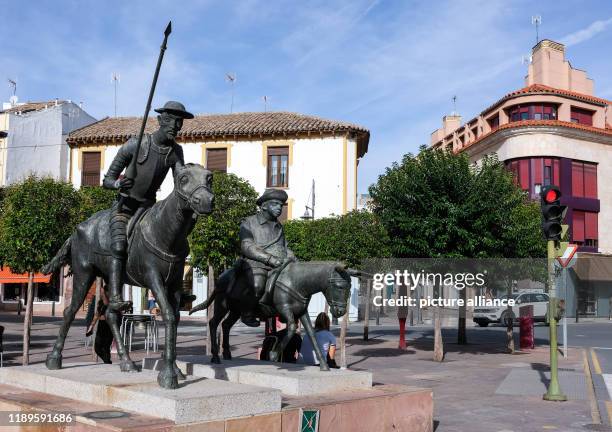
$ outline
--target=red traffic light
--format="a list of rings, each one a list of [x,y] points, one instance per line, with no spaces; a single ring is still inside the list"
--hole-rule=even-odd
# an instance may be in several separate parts
[[[554,188],[549,188],[546,192],[544,196],[544,201],[549,204],[553,203],[559,199],[561,194],[558,190]]]

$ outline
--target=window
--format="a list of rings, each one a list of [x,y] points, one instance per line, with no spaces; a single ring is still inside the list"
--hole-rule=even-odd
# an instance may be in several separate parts
[[[597,199],[597,164],[577,161],[572,161],[572,196],[576,197],[593,198]]]
[[[541,103],[531,103],[529,104],[516,105],[508,108],[508,115],[511,122],[529,120],[553,120],[557,119],[557,105]]]
[[[572,233],[572,242],[582,246],[593,247],[598,248],[598,213],[573,210]]]
[[[100,176],[101,152],[82,152],[82,177],[81,186],[100,186]]]
[[[496,116],[489,118],[487,121],[491,129],[492,130],[496,130],[499,126],[499,115],[496,115]]]
[[[571,106],[571,122],[576,123],[592,126],[593,115],[593,111],[578,108]]]
[[[553,158],[526,158],[522,159],[516,159],[506,163],[507,168],[515,175],[515,183],[525,191],[529,192],[532,199],[539,199],[539,194],[543,186],[552,185],[559,185],[560,177],[560,163],[559,159]]]
[[[47,283],[41,283],[35,282],[33,286],[34,298],[34,302],[44,302],[59,301],[59,290],[51,284]],[[16,301],[19,297],[25,303],[27,300],[27,283],[5,283],[3,286],[3,301]]]
[[[268,160],[267,171],[267,187],[288,187],[288,161],[289,147],[269,147],[267,155]]]
[[[207,169],[214,172],[227,172],[227,148],[220,148],[218,149],[206,149],[206,161]]]

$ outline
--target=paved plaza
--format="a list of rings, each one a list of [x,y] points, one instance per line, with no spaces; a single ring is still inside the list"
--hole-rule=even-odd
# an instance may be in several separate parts
[[[612,381],[612,351],[598,335],[610,334],[612,324],[606,322],[571,324],[569,328],[570,348],[567,360],[560,356],[560,383],[569,400],[562,403],[544,402],[541,397],[549,380],[548,364],[547,327],[536,325],[536,350],[512,355],[504,353],[504,329],[500,327],[468,328],[468,345],[460,346],[455,343],[456,329],[449,327],[443,329],[446,355],[443,363],[432,362],[433,329],[426,325],[408,328],[408,350],[397,349],[398,331],[391,318],[383,318],[380,325],[371,324],[369,341],[362,340],[363,323],[350,324],[347,341],[348,368],[355,370],[372,370],[374,384],[403,384],[434,389],[435,417],[436,432],[463,431],[564,431],[609,430],[609,393],[606,388]],[[32,332],[31,363],[42,363],[50,350],[61,321],[59,317],[35,317]],[[179,325],[178,356],[204,354],[205,324],[203,320],[183,319]],[[20,364],[22,321],[16,314],[0,314],[0,321],[7,329],[5,335],[5,367]],[[263,329],[253,329],[238,325],[232,331],[232,350],[235,358],[254,359],[262,337]],[[64,353],[64,364],[92,360],[91,347],[85,348],[84,321],[78,318],[69,334]],[[142,359],[145,355],[142,333],[136,332],[132,355],[134,359]],[[593,350],[585,346],[589,336],[579,337],[581,333],[593,334],[599,346]]]

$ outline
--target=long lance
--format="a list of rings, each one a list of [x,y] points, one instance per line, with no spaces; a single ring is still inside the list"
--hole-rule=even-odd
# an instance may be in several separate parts
[[[136,151],[132,158],[130,165],[127,167],[125,177],[131,179],[135,179],[137,174],[137,161],[148,117],[151,107],[152,101],[165,51],[167,47],[167,41],[172,29],[170,20],[164,32],[164,38],[161,47],[153,79],[140,129],[137,142]],[[128,191],[120,191],[120,203],[130,196]],[[138,199],[143,197],[132,197]]]

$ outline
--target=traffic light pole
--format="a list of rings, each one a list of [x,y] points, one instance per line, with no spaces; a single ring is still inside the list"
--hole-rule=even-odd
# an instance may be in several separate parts
[[[555,240],[548,240],[547,244],[548,254],[548,276],[549,296],[548,315],[550,334],[550,370],[551,376],[549,385],[546,394],[542,395],[544,400],[553,401],[566,401],[567,397],[562,392],[559,384],[558,375],[558,356],[557,333],[557,322],[556,318],[557,310],[557,294],[555,276],[554,261],[556,257]]]

